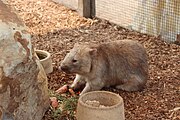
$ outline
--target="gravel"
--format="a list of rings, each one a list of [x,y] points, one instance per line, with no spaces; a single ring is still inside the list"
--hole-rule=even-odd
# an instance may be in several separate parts
[[[149,79],[145,89],[140,92],[128,92],[117,90],[113,88],[105,88],[104,90],[112,91],[119,94],[123,97],[125,106],[125,116],[127,120],[180,120],[180,110],[176,108],[180,107],[180,46],[173,44],[169,44],[164,42],[158,38],[122,28],[116,25],[112,24],[107,21],[98,19],[97,18],[91,19],[87,19],[79,16],[76,12],[69,9],[59,4],[57,4],[49,0],[7,0],[10,6],[17,11],[17,13],[23,20],[27,26],[29,31],[33,35],[32,42],[35,48],[49,51],[52,55],[54,68],[54,72],[48,75],[49,85],[49,89],[56,90],[65,84],[70,84],[74,78],[74,75],[70,74],[65,74],[59,71],[58,68],[60,62],[66,54],[73,46],[77,42],[90,42],[99,43],[118,40],[125,39],[130,39],[137,40],[144,45],[147,51],[149,58]]]

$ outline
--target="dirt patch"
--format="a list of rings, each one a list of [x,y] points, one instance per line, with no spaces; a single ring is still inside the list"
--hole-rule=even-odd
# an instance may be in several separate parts
[[[113,88],[105,89],[120,94],[124,100],[125,108],[125,116],[127,120],[160,120],[164,119],[173,120],[180,120],[180,110],[173,109],[180,106],[180,50],[180,46],[173,44],[168,44],[155,37],[142,34],[134,31],[130,31],[115,25],[111,24],[107,21],[103,21],[96,19],[92,20],[81,17],[74,11],[70,10],[63,6],[52,2],[48,0],[8,0],[10,5],[15,8],[20,16],[28,27],[33,36],[32,41],[33,45],[38,49],[46,50],[52,54],[54,69],[53,73],[48,75],[49,89],[56,90],[65,84],[70,84],[74,78],[74,75],[68,74],[70,75],[65,74],[57,70],[60,62],[66,54],[73,46],[77,42],[88,42],[99,43],[118,40],[125,39],[130,39],[137,40],[144,45],[147,51],[149,58],[149,79],[145,89],[140,92],[126,92],[117,90]],[[53,120],[50,113],[48,111],[44,119],[47,120]]]

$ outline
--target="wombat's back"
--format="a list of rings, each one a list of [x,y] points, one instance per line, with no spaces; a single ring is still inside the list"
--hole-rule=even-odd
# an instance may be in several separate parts
[[[141,79],[143,83],[146,83],[147,78],[148,74],[148,66],[146,52],[143,46],[139,43],[135,41],[129,40],[121,40],[119,41],[107,43],[102,44],[97,47],[97,55],[99,56],[99,60],[100,59],[98,64],[104,66],[102,75],[103,74],[102,78],[107,85],[114,85],[123,83],[127,80],[130,79],[131,75],[138,75]]]

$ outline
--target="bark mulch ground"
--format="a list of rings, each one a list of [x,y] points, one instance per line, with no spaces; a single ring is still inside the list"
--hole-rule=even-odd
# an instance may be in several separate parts
[[[75,76],[73,75],[67,75],[62,72],[58,71],[58,67],[60,62],[66,54],[73,46],[77,42],[90,42],[99,43],[112,41],[124,39],[128,38],[129,39],[137,40],[144,45],[147,51],[149,58],[149,79],[147,83],[146,88],[141,92],[127,92],[114,89],[115,88],[105,89],[107,90],[115,92],[119,94],[123,97],[125,105],[125,116],[127,120],[180,120],[180,109],[179,111],[180,103],[180,46],[174,44],[170,44],[166,43],[155,37],[128,30],[120,27],[116,25],[112,24],[107,21],[96,19],[87,19],[79,16],[76,12],[69,9],[59,4],[57,4],[49,0],[8,0],[8,4],[14,9],[16,9],[18,14],[23,20],[27,26],[32,35],[32,42],[35,48],[49,51],[52,55],[54,68],[54,72],[48,75],[49,87],[50,90],[55,90],[65,84],[70,84]],[[53,120],[50,113],[47,112],[44,119],[49,120]],[[67,118],[65,119],[76,119],[74,118]]]

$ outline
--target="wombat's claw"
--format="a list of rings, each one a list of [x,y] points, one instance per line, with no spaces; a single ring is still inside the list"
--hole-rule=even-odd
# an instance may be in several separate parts
[[[75,85],[73,84],[72,84],[68,87],[74,90],[75,89]]]
[[[74,90],[78,90],[78,89],[77,85],[71,85],[68,87]]]

